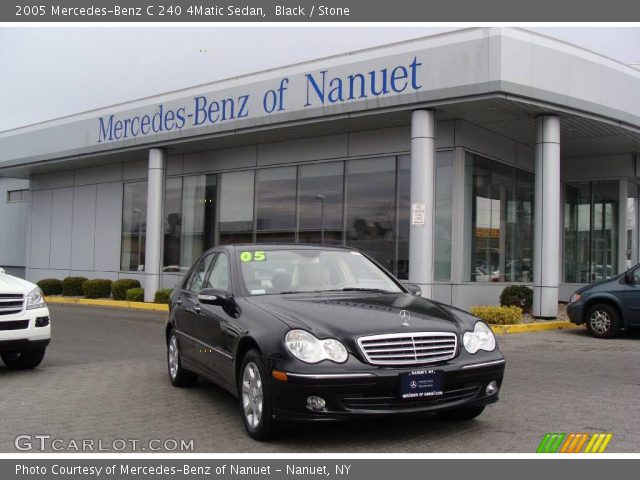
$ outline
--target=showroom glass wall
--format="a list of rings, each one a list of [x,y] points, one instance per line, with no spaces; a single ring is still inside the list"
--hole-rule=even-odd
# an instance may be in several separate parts
[[[529,282],[533,280],[532,262],[533,252],[533,234],[534,174],[527,171],[467,152],[465,158],[465,260],[464,265],[465,281],[480,282]]]
[[[203,251],[218,244],[264,242],[317,243],[353,246],[371,255],[392,272],[404,279],[408,278],[410,191],[410,155],[322,162],[224,173],[167,178],[164,214],[164,272],[185,272]],[[451,250],[452,152],[438,152],[436,178],[436,280],[450,280]],[[123,205],[122,270],[142,270],[144,263],[144,224],[146,217],[146,182],[126,183]]]
[[[620,193],[618,180],[566,183],[564,189],[564,273],[565,281],[571,283],[589,283],[616,275],[618,271],[618,232]],[[632,230],[638,228],[633,225]],[[637,188],[635,192],[637,200]]]
[[[626,224],[626,239],[625,268],[627,269],[637,264],[639,260],[639,228],[640,212],[639,208],[640,196],[640,187],[636,184],[631,182],[627,182]]]

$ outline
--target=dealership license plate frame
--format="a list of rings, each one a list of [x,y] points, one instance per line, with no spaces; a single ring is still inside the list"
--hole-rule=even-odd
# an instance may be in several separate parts
[[[410,401],[423,400],[442,397],[443,393],[443,373],[441,370],[425,369],[418,369],[407,372],[401,373],[399,377],[399,387],[398,394],[401,401]]]

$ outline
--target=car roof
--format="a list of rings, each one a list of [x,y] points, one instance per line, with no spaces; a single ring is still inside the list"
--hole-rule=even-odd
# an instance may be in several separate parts
[[[336,245],[309,244],[291,243],[239,243],[237,244],[233,244],[216,247],[217,248],[225,248],[235,250],[249,249],[276,250],[289,250],[293,249],[300,250],[316,250],[320,249],[324,250],[343,251],[351,251],[358,250],[352,247]]]

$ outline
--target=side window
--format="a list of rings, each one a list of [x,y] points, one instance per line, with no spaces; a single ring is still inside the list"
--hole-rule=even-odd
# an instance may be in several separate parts
[[[210,288],[226,291],[228,291],[230,286],[230,271],[228,258],[226,254],[220,254],[211,272],[208,283]]]
[[[205,281],[208,272],[212,262],[217,255],[213,253],[200,260],[198,264],[194,270],[190,278],[187,282],[185,287],[186,289],[195,293],[199,293],[203,288],[206,288]]]
[[[633,271],[633,283],[636,285],[640,285],[640,268],[637,269]]]

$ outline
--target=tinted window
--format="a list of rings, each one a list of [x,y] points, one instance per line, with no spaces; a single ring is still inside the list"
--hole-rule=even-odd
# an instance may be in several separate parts
[[[226,254],[219,254],[208,280],[208,288],[219,289],[219,290],[228,291],[230,284],[230,276],[229,261]]]
[[[215,258],[216,254],[210,254],[200,260],[191,275],[185,287],[186,289],[195,293],[199,293],[204,288],[210,288],[207,283],[207,275],[213,259]]]

